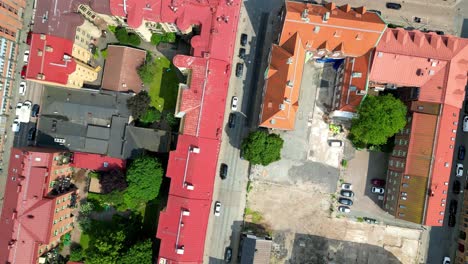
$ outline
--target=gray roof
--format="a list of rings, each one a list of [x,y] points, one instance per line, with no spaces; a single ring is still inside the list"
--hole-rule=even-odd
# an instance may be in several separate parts
[[[91,91],[84,89],[69,89],[46,86],[44,90],[42,108],[38,128],[37,145],[90,153],[104,154],[113,157],[126,159],[137,155],[145,149],[156,152],[168,152],[171,138],[169,132],[129,126],[130,114],[125,102],[133,95],[108,91],[104,92]]]
[[[241,264],[266,264],[270,263],[270,259],[272,242],[271,240],[262,239],[252,235],[248,235],[243,239],[242,246]]]

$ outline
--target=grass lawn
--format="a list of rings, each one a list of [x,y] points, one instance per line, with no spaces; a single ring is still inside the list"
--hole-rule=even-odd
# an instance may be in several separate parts
[[[156,64],[156,75],[153,81],[150,85],[149,94],[151,98],[151,105],[157,109],[162,112],[163,110],[174,111],[177,98],[179,80],[175,71],[175,68],[167,58],[163,57],[155,58]]]
[[[89,235],[82,233],[80,239],[80,245],[81,245],[83,249],[87,249],[89,245],[89,239],[90,239]]]

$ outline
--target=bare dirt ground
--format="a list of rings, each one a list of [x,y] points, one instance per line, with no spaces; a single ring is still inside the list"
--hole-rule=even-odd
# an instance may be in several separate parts
[[[250,220],[254,218],[257,225],[264,225],[272,236],[273,240],[273,255],[271,263],[375,263],[383,264],[390,263],[417,263],[420,244],[421,231],[417,230],[383,225],[372,225],[349,220],[345,218],[338,218],[331,212],[332,202],[331,194],[320,192],[321,186],[308,185],[296,186],[275,184],[260,182],[253,182],[252,189],[249,194],[247,210],[254,213],[245,219]]]

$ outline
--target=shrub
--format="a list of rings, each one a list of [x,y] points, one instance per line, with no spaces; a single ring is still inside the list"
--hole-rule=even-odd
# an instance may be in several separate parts
[[[156,122],[161,120],[161,112],[156,109],[157,108],[151,107],[146,111],[146,113],[141,116],[140,121],[143,123],[148,124]]]

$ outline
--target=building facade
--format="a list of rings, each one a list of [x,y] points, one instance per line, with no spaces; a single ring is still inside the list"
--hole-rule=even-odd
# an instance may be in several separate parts
[[[71,180],[73,169],[70,165],[71,153],[48,149],[28,148],[19,149],[12,148],[3,208],[0,221],[0,263],[40,263],[41,256],[57,246],[60,242],[61,237],[72,230],[74,226],[74,216],[72,212],[75,208],[77,199],[77,191]]]

